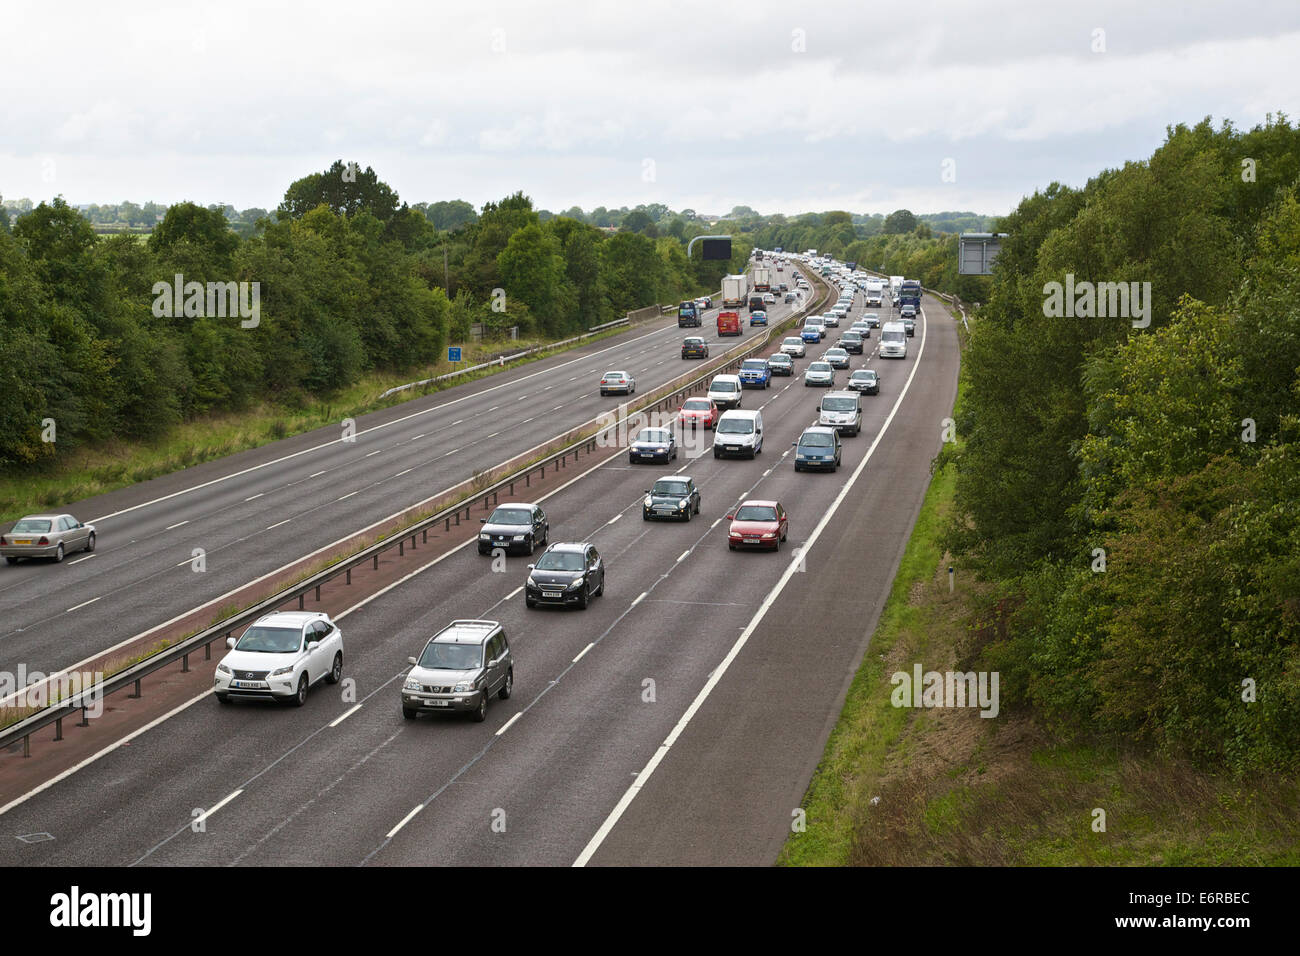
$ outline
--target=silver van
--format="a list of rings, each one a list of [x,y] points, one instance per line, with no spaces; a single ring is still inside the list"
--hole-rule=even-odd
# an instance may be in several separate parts
[[[857,436],[861,430],[862,420],[861,401],[858,393],[846,391],[832,391],[823,396],[819,404],[819,425],[833,428],[839,433],[850,436]]]

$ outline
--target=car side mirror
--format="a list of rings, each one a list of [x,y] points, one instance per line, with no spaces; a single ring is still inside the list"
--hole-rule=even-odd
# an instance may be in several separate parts
[[[487,519],[485,518],[480,518],[480,523],[482,524],[486,524]]]
[[[535,569],[536,565],[534,564],[528,564],[527,567],[530,571],[531,570]]]
[[[234,649],[237,640],[233,637],[229,637],[226,641],[226,645],[227,649]]]
[[[734,520],[734,514],[728,514],[725,516],[725,520]]]
[[[320,641],[312,641],[308,643],[306,650],[310,653],[316,650],[320,647]]]
[[[407,660],[409,664],[414,666],[418,665],[417,657],[412,656],[408,656]]]

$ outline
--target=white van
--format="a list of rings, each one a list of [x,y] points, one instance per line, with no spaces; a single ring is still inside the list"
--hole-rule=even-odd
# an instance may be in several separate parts
[[[760,411],[731,410],[722,414],[715,427],[714,435],[713,454],[715,458],[736,455],[753,458],[762,451],[763,437],[763,423]]]
[[[879,354],[881,358],[896,358],[905,359],[907,354],[906,333],[903,322],[891,321],[883,324],[880,337]]]
[[[707,397],[715,403],[721,409],[736,409],[740,407],[742,400],[742,388],[740,379],[737,375],[721,374],[714,377],[710,384]]]
[[[861,400],[857,393],[839,390],[830,392],[823,396],[819,404],[819,425],[834,428],[842,434],[849,436],[859,435],[862,423]]]

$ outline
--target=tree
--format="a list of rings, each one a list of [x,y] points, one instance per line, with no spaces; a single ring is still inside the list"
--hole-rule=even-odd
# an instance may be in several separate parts
[[[406,206],[400,203],[398,195],[385,183],[381,181],[371,166],[361,170],[358,163],[345,164],[341,159],[335,161],[329,169],[322,173],[313,173],[290,184],[276,213],[281,219],[300,218],[319,205],[325,205],[338,215],[352,216],[364,209],[382,223],[386,223]]]
[[[440,231],[449,231],[454,230],[464,225],[474,223],[478,217],[474,208],[468,201],[458,200],[440,201],[428,205],[425,214],[434,227]]]
[[[890,213],[885,219],[881,230],[886,234],[901,234],[912,233],[916,229],[917,219],[909,210],[901,209]]]
[[[229,266],[233,254],[239,243],[239,237],[231,231],[224,212],[210,208],[206,209],[192,202],[181,202],[171,206],[149,236],[148,243],[150,249],[156,253],[163,253],[182,241],[188,241],[203,249],[209,250],[218,266]]]

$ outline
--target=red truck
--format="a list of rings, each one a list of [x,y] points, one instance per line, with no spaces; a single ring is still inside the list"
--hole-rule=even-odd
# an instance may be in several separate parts
[[[718,313],[717,320],[718,335],[743,335],[743,328],[741,322],[739,311],[723,311]]]

